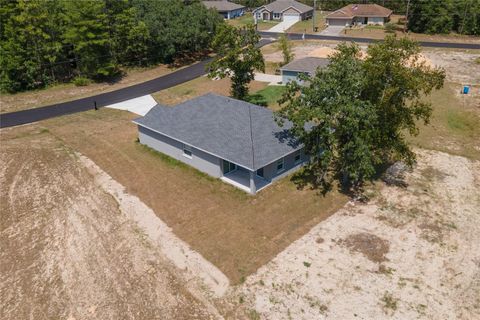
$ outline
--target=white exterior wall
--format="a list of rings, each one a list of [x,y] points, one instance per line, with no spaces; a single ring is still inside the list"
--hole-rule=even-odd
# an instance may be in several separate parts
[[[221,160],[217,157],[197,149],[191,146],[192,153],[192,157],[191,159],[183,155],[183,143],[140,126],[138,126],[138,131],[140,143],[148,146],[153,149],[169,156],[193,167],[216,178],[223,176],[221,169]]]
[[[383,25],[384,23],[384,18],[380,17],[369,17],[367,23],[367,24],[372,25]]]

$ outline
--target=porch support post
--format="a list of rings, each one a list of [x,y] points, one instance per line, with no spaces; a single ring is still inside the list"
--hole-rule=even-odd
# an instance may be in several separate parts
[[[255,176],[255,172],[251,171],[249,171],[250,175],[250,193],[253,195],[257,194],[256,193],[256,187],[254,178]]]

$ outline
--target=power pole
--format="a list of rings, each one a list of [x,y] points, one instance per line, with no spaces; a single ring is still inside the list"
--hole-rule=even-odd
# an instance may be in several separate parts
[[[406,13],[405,22],[404,29],[404,33],[406,33],[407,29],[408,19],[409,21],[408,15],[409,17],[409,12],[410,0],[408,0],[407,3]]]
[[[316,5],[316,0],[314,0],[313,10],[313,14],[312,21],[313,21],[312,28],[312,32],[315,32],[315,21]]]

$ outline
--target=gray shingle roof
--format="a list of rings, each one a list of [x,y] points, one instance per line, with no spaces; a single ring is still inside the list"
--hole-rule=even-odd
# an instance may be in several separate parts
[[[313,10],[313,7],[311,7],[302,3],[292,0],[277,0],[259,8],[265,7],[268,10],[275,13],[280,13],[289,8],[290,7],[292,7],[300,11],[300,13],[304,13]]]
[[[217,10],[222,12],[225,11],[230,11],[238,9],[245,8],[244,6],[234,3],[227,1],[224,0],[220,1],[203,1],[203,3],[208,9],[213,8]]]
[[[328,66],[330,60],[326,58],[308,57],[295,60],[281,67],[281,70],[292,71],[303,72],[307,72],[312,74],[316,71],[318,67],[322,68]]]
[[[135,123],[179,141],[251,170],[256,170],[302,147],[288,132],[291,124],[286,122],[283,128],[274,121],[273,113],[269,109],[234,99],[210,93],[185,102],[173,107],[155,106],[145,116],[132,121]]]

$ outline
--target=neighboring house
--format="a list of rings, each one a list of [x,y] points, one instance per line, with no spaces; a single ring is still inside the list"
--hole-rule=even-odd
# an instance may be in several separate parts
[[[282,83],[286,84],[291,81],[303,82],[298,78],[299,74],[303,74],[314,75],[317,69],[325,67],[329,64],[329,59],[325,58],[306,57],[299,59],[295,60],[287,64],[280,68],[282,77]]]
[[[277,179],[301,167],[306,159],[302,146],[287,132],[291,125],[288,121],[282,128],[276,123],[271,110],[242,101],[209,93],[172,107],[155,106],[145,116],[132,121],[138,125],[139,142],[212,176],[220,179],[252,194],[267,186]]]
[[[365,25],[369,24],[380,25],[384,25],[384,23],[388,22],[393,12],[391,10],[376,4],[352,4],[344,7],[331,13],[326,16],[326,23],[330,26],[342,26]]]
[[[209,9],[213,8],[214,9],[225,19],[233,19],[240,16],[244,15],[245,11],[245,7],[241,5],[224,0],[219,0],[221,1],[203,1],[203,4]]]
[[[291,0],[278,0],[273,2],[255,9],[252,13],[253,13],[255,20],[261,20],[298,21],[304,20],[313,17],[313,8],[309,6],[299,2]]]

